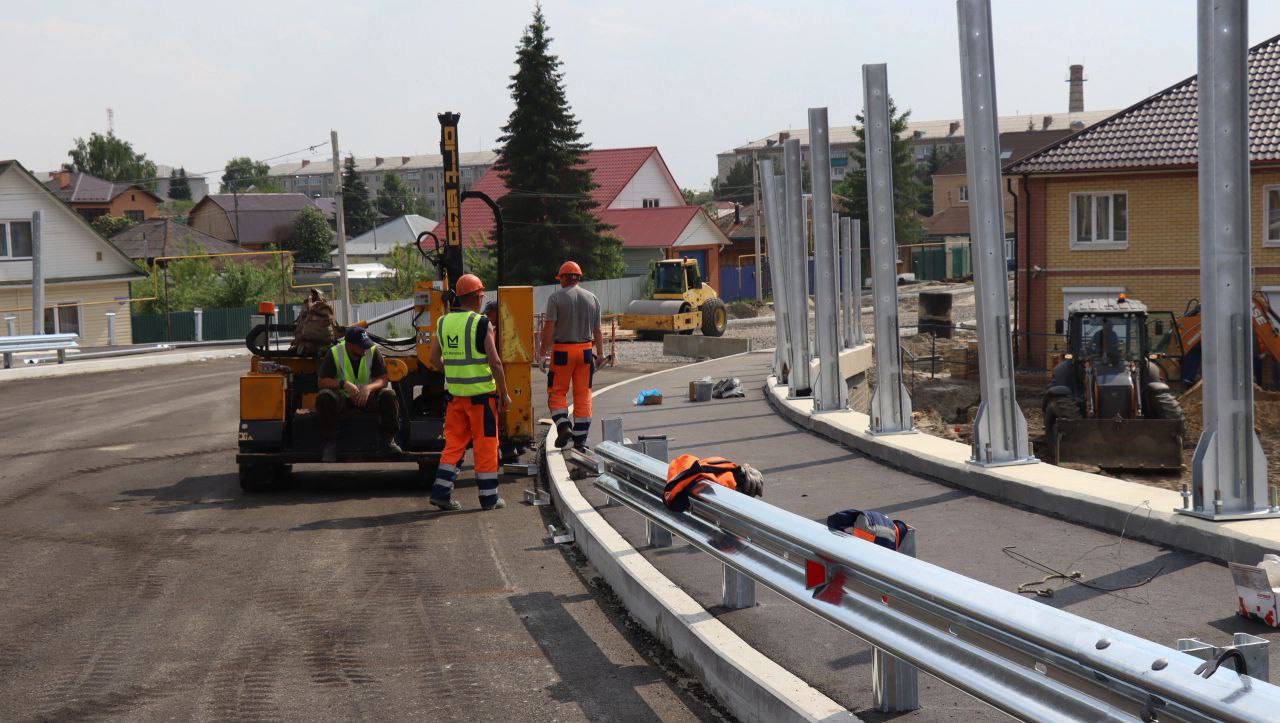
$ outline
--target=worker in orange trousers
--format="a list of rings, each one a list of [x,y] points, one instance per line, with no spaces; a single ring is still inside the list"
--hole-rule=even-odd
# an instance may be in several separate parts
[[[557,429],[556,448],[564,448],[572,441],[576,448],[585,450],[591,422],[592,409],[591,388],[595,369],[604,359],[600,306],[596,295],[580,286],[583,275],[581,267],[573,260],[562,263],[557,276],[561,286],[548,299],[542,337],[542,369],[547,373],[548,399],[552,419]],[[572,422],[569,417],[568,398],[571,385],[574,406]]]

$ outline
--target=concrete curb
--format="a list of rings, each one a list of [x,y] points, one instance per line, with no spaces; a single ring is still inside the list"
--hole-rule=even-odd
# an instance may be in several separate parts
[[[0,383],[60,377],[105,372],[131,370],[190,363],[213,359],[241,358],[250,356],[248,349],[242,347],[230,349],[214,348],[200,349],[183,352],[163,352],[150,355],[125,356],[114,358],[95,359],[57,364],[28,366],[0,371]]]
[[[921,433],[877,436],[869,433],[870,416],[852,411],[812,414],[812,399],[787,399],[787,387],[771,377],[766,381],[765,395],[772,407],[785,418],[815,433],[894,466],[976,492],[999,501],[1017,504],[1041,513],[1151,542],[1202,554],[1220,561],[1256,564],[1264,553],[1280,550],[1280,519],[1214,522],[1173,512],[1182,506],[1181,494],[1173,491],[1043,463],[1000,467],[984,467],[968,463],[970,446]]]
[[[555,504],[566,525],[574,532],[576,543],[624,603],[631,615],[670,649],[736,717],[749,721],[854,721],[857,717],[746,643],[652,565],[597,512],[569,478],[569,471],[561,454],[552,444],[553,429],[548,433],[546,461]],[[638,377],[593,392],[594,396],[624,384],[671,371],[685,370],[697,363]]]

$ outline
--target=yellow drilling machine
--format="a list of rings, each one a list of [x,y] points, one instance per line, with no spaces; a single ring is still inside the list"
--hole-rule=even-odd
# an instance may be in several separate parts
[[[458,278],[464,274],[461,232],[461,202],[471,197],[487,203],[495,218],[494,240],[498,255],[497,338],[512,401],[500,425],[504,461],[512,461],[533,442],[531,367],[533,356],[533,288],[528,286],[502,286],[502,220],[497,205],[484,193],[460,190],[458,156],[458,113],[441,113],[439,118],[445,193],[444,239],[425,231],[415,244],[438,278],[418,281],[413,304],[371,322],[402,314],[412,314],[413,337],[387,339],[371,334],[385,360],[389,381],[399,401],[400,427],[396,440],[403,452],[395,453],[381,448],[376,411],[344,415],[338,424],[338,463],[417,463],[424,485],[431,485],[443,446],[444,417],[447,404],[443,373],[430,362],[436,322],[445,312]],[[274,306],[265,302],[259,310],[268,315],[267,323],[254,326],[245,341],[253,355],[248,373],[240,378],[240,414],[237,458],[241,488],[248,493],[288,485],[294,463],[320,463],[324,444],[316,414],[317,370],[328,346],[283,345],[278,339],[294,337],[295,325],[274,323]],[[330,345],[340,339],[346,328],[336,326]]]

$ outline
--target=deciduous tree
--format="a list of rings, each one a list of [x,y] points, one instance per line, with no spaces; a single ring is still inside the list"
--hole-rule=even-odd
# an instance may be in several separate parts
[[[117,137],[111,132],[104,135],[93,131],[87,139],[77,138],[73,141],[74,146],[68,153],[72,163],[64,164],[67,168],[102,178],[109,181],[134,183],[150,190],[154,189],[157,170],[155,163],[147,159],[146,154],[136,152],[130,143]]]

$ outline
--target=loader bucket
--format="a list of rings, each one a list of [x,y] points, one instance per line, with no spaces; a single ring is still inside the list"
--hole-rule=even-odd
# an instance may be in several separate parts
[[[1133,470],[1166,470],[1175,471],[1181,468],[1183,441],[1177,420],[1140,418],[1136,419],[1101,419],[1056,420],[1053,435],[1049,442],[1056,463],[1073,463],[1098,466],[1104,469]]]

